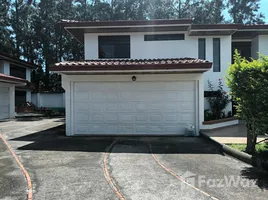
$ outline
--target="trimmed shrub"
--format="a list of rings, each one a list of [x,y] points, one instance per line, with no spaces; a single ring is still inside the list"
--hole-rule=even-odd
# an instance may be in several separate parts
[[[237,109],[237,116],[245,120],[247,127],[247,146],[246,151],[249,153],[254,154],[257,135],[261,135],[267,133],[268,127],[268,57],[261,56],[260,59],[248,61],[240,56],[236,50],[234,57],[234,64],[231,65],[228,70],[229,77],[227,77],[227,84],[230,88],[232,97],[237,103],[236,107]]]

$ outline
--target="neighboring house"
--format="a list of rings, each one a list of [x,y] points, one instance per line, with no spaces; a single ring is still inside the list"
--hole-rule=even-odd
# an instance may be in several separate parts
[[[31,71],[35,69],[37,69],[38,66],[34,64],[13,57],[7,54],[0,52],[0,73],[11,76],[27,80],[27,84],[23,86],[16,86],[15,91],[15,105],[17,106],[22,103],[29,102],[31,102]]]
[[[27,80],[19,78],[12,76],[7,75],[0,73],[0,120],[4,119],[13,118],[15,117],[15,86],[23,86],[27,84]]]
[[[224,78],[227,69],[232,60],[233,49],[238,49],[242,56],[258,58],[257,52],[268,56],[268,25],[251,25],[229,24],[207,25],[193,25],[190,19],[175,20],[122,21],[89,22],[63,21],[60,24],[84,46],[85,61],[68,61],[55,64],[51,70],[62,74],[62,84],[66,92],[66,132],[67,136],[79,135],[185,135],[187,127],[194,127],[194,135],[199,135],[199,129],[203,127],[204,115],[204,110],[208,105],[204,98],[204,91],[208,90],[208,79],[216,88],[219,78]],[[232,105],[227,106],[226,112],[231,111]],[[224,84],[224,89],[228,92],[228,88]]]

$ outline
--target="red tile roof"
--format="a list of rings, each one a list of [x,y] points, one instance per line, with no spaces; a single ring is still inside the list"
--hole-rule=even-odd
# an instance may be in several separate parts
[[[52,67],[51,66],[50,70],[55,71],[86,71],[115,70],[146,70],[181,69],[190,69],[207,68],[207,69],[211,68],[212,63],[208,61],[199,59],[191,58],[175,58],[171,59],[102,59],[96,60],[74,61],[69,61],[57,63]]]
[[[64,26],[106,26],[138,26],[157,25],[165,25],[176,24],[174,25],[183,24],[192,24],[192,19],[171,19],[167,20],[163,19],[147,20],[121,20],[111,21],[113,20],[107,21],[84,21],[70,20],[66,20],[62,19],[58,24],[60,24]]]
[[[25,79],[19,78],[12,76],[11,76],[4,74],[0,73],[0,82],[16,83],[27,83],[27,80]]]

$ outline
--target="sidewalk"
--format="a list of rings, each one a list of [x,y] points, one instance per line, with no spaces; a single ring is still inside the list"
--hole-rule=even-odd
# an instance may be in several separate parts
[[[240,144],[246,144],[247,139],[246,128],[244,123],[243,122],[236,125],[230,126],[222,128],[211,130],[201,130],[202,133],[206,135],[220,143],[225,144],[229,144],[233,143]],[[257,142],[258,142],[264,139],[266,137],[264,136],[260,136],[257,138]]]

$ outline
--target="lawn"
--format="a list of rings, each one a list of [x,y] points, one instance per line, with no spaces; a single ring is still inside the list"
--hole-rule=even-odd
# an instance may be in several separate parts
[[[266,160],[268,160],[268,142],[264,142],[266,143],[257,144],[256,147],[256,155]],[[229,146],[240,151],[245,151],[246,147],[246,144],[226,144]]]

